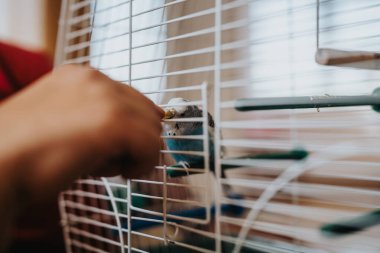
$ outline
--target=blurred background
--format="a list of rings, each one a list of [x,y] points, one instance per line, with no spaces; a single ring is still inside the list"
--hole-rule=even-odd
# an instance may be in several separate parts
[[[57,31],[60,5],[62,0],[0,0],[0,41],[14,44],[18,46],[36,51],[42,51],[47,53],[52,60],[53,56]]]

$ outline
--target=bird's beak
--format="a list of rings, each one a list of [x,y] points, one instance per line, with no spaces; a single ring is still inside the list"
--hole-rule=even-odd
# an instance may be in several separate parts
[[[165,114],[163,119],[169,119],[173,118],[176,114],[176,110],[173,108],[169,108],[171,109],[165,110]]]

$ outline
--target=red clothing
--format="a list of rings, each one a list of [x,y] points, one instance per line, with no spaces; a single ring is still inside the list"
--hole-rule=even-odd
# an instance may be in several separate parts
[[[52,65],[46,56],[40,53],[35,52],[31,52],[23,49],[0,42],[0,99],[5,98],[37,79],[52,69]]]

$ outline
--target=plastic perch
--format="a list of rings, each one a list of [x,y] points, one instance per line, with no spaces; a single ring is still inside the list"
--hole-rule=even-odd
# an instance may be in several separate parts
[[[376,225],[380,225],[380,209],[378,209],[368,213],[358,216],[354,218],[335,222],[323,225],[320,229],[323,234],[327,236],[340,236],[347,235],[361,231]]]
[[[296,149],[284,152],[266,153],[252,155],[248,155],[239,157],[227,158],[230,163],[221,165],[222,172],[223,176],[226,169],[238,168],[243,166],[242,165],[234,164],[234,161],[240,160],[244,160],[246,162],[252,162],[253,165],[255,160],[261,160],[265,159],[272,160],[302,160],[308,156],[308,152],[302,149]],[[176,177],[180,177],[190,175],[195,173],[188,173],[185,171],[181,171],[171,170],[168,168],[167,174],[172,178]],[[177,164],[169,167],[176,168],[183,168],[183,166]],[[196,164],[200,167],[202,167],[202,164]],[[213,167],[210,168],[213,170]]]
[[[240,99],[236,100],[234,106],[236,110],[241,111],[266,110],[294,109],[311,108],[339,107],[356,106],[372,106],[373,110],[380,112],[380,86],[373,91],[372,95],[352,96],[332,96],[328,95],[320,96],[312,96],[290,97],[282,97],[260,98],[248,98]]]
[[[380,53],[367,51],[349,51],[341,50],[326,48],[319,48],[315,55],[315,60],[318,64],[325,65],[340,65],[344,67],[350,67],[364,69],[380,70]]]

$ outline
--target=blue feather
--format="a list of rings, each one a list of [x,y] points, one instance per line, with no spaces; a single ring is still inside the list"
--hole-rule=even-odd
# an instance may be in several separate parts
[[[204,149],[203,144],[203,140],[199,140],[177,139],[166,139],[166,143],[169,150],[188,151],[203,151]],[[182,154],[172,154],[172,156],[177,163],[184,162],[191,164],[195,164],[203,166],[204,160],[203,156],[190,155]],[[196,128],[190,129],[183,134],[187,135],[203,135],[203,127],[201,126]],[[210,161],[214,160],[214,144],[212,139],[210,137],[209,142],[209,149]]]

